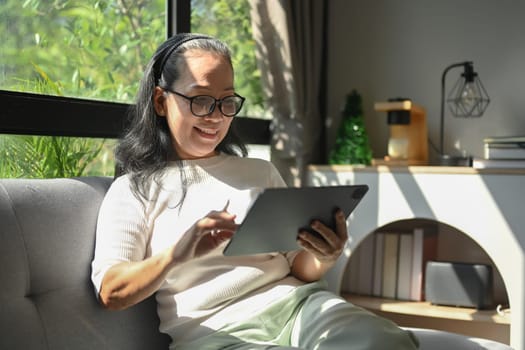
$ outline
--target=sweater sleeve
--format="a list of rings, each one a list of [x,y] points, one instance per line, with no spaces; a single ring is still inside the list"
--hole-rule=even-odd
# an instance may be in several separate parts
[[[98,294],[104,276],[108,269],[117,263],[143,260],[146,255],[146,249],[149,233],[145,207],[131,192],[130,183],[128,177],[119,177],[110,187],[101,205],[97,222],[95,252],[92,264],[92,281]]]

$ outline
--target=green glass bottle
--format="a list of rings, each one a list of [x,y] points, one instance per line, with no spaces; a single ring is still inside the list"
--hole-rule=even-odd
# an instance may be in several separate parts
[[[362,99],[359,93],[355,89],[347,95],[344,107],[342,111],[342,119],[339,128],[334,147],[330,153],[329,160],[329,164],[343,164],[370,165],[372,161],[372,152],[364,123],[362,104]]]

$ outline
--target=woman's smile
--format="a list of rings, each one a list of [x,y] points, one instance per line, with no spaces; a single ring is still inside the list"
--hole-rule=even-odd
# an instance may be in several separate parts
[[[219,133],[219,129],[215,128],[210,128],[195,126],[194,129],[198,132],[200,136],[206,139],[208,139],[215,140],[217,137]]]

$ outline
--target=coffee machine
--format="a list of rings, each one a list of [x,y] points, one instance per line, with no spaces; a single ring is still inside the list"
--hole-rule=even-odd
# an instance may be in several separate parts
[[[383,162],[387,164],[395,165],[423,165],[428,164],[428,135],[426,119],[426,112],[422,107],[415,104],[409,99],[405,98],[394,98],[384,102],[377,102],[374,106],[374,110],[387,113],[387,121],[389,128],[389,135],[387,155],[385,155]]]

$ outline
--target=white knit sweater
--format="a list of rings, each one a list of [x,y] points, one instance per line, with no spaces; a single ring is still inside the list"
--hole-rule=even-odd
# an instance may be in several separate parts
[[[235,157],[222,154],[211,158],[184,161],[182,167],[173,164],[165,174],[159,184],[153,184],[150,189],[150,201],[143,204],[131,193],[129,177],[125,176],[118,178],[109,189],[100,209],[97,231],[95,257],[92,266],[92,279],[95,286],[99,292],[104,274],[114,264],[126,261],[138,261],[156,254],[177,242],[184,233],[198,220],[212,210],[221,210],[229,200],[228,211],[237,215],[237,223],[241,222],[254,199],[263,188],[286,186],[273,165],[265,160]],[[277,253],[235,257],[226,257],[222,255],[223,245],[210,254],[177,267],[172,270],[156,294],[160,321],[160,330],[170,335],[174,341],[189,341],[209,333],[229,323],[241,321],[275,300],[284,296],[301,283],[289,275],[294,253]],[[182,180],[186,183],[186,193],[182,201]],[[185,180],[180,176],[183,170]]]

